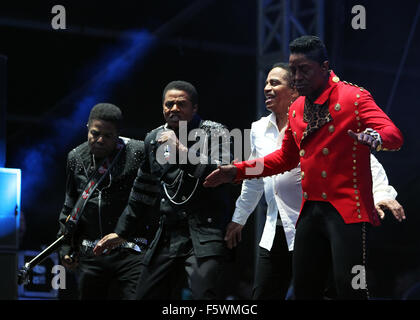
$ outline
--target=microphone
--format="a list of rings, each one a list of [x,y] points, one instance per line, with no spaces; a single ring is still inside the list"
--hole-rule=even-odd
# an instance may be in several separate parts
[[[157,160],[159,164],[164,164],[169,162],[171,158],[171,155],[172,149],[168,141],[165,141],[160,143],[156,144],[157,148],[156,153],[156,160]],[[159,131],[156,136],[156,142],[158,141],[160,137],[163,133],[168,131],[172,131],[172,129],[168,128],[165,124],[164,128]]]

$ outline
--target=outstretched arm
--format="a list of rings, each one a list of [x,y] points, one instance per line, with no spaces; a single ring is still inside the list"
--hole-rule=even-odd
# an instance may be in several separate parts
[[[291,170],[299,164],[299,149],[294,139],[289,126],[287,127],[282,144],[282,148],[275,151],[267,156],[253,160],[246,161],[235,163],[231,165],[220,166],[205,178],[204,187],[215,187],[221,184],[235,181],[238,182],[242,180],[270,176]]]

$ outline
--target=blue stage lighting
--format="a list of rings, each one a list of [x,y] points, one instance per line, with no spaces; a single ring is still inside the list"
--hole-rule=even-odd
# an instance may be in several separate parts
[[[0,168],[0,247],[15,248],[16,250],[18,243],[18,235],[20,214],[21,198],[21,169]]]
[[[148,53],[155,43],[155,37],[147,31],[130,32],[126,33],[125,40],[118,49],[113,49],[113,54],[105,53],[105,57],[100,58],[101,64],[93,68],[98,71],[87,84],[78,92],[76,101],[73,111],[69,117],[53,119],[50,123],[52,129],[49,138],[37,142],[29,148],[20,152],[18,156],[21,161],[21,168],[23,173],[22,190],[25,205],[30,204],[33,200],[36,193],[42,190],[44,183],[49,180],[49,168],[53,165],[57,155],[61,153],[70,151],[73,138],[86,129],[87,120],[91,109],[94,105],[100,102],[106,102],[109,98],[116,83],[124,80],[134,69],[137,63]]]

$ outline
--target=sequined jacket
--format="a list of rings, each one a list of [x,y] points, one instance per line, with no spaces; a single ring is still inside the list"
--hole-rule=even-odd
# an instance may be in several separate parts
[[[131,189],[141,162],[144,161],[144,143],[138,140],[123,138],[125,145],[116,163],[111,169],[110,174],[101,182],[88,201],[77,226],[76,232],[72,241],[63,246],[60,250],[60,255],[63,256],[77,249],[81,240],[95,240],[100,239],[107,234],[113,232],[115,226],[127,203]],[[89,150],[88,143],[85,142],[69,152],[67,159],[67,165],[66,169],[67,175],[65,201],[59,217],[59,222],[60,228],[59,235],[64,229],[65,221],[72,209],[76,201],[86,185],[89,178],[95,170],[92,155]],[[99,199],[99,193],[101,193],[100,202]]]
[[[204,132],[208,143],[208,152],[203,152],[203,149],[197,150],[196,156],[202,160],[195,165],[189,161],[175,164],[162,164],[158,161],[159,145],[157,141],[160,132],[166,128],[160,126],[149,133],[145,139],[145,151],[147,159],[142,171],[136,179],[126,212],[120,219],[115,232],[124,238],[130,235],[132,223],[142,215],[141,206],[146,204],[154,207],[158,226],[155,237],[151,243],[143,261],[147,263],[153,254],[154,249],[162,234],[163,229],[170,232],[184,226],[188,228],[195,254],[198,257],[221,255],[227,252],[224,242],[224,230],[231,217],[232,207],[232,202],[229,196],[229,186],[224,186],[213,189],[206,188],[202,185],[205,177],[216,168],[219,163],[228,163],[232,160],[231,147],[231,141],[227,130],[223,125],[208,120],[204,121],[197,117],[189,123],[188,131],[199,128],[197,135]],[[204,138],[204,134],[200,137],[196,136],[190,140],[187,147],[191,147],[199,140]],[[212,137],[219,137],[218,142],[211,145]],[[157,184],[152,182],[155,177]]]
[[[381,109],[377,106],[370,93],[365,89],[349,83],[342,81],[331,71],[327,87],[314,103],[320,106],[325,105],[326,109],[316,118],[313,127],[309,129],[311,120],[305,114],[305,97],[300,97],[290,106],[288,114],[288,124],[282,144],[282,148],[262,158],[252,161],[235,164],[238,168],[237,180],[262,176],[268,176],[291,170],[300,162],[303,195],[301,211],[306,201],[326,201],[331,203],[341,215],[346,223],[368,222],[374,225],[379,225],[379,219],[373,202],[372,187],[372,179],[370,163],[370,148],[357,142],[348,135],[348,130],[358,133],[362,132],[367,128],[373,129],[380,134],[382,141],[382,150],[396,150],[401,147],[403,140],[401,132]]]

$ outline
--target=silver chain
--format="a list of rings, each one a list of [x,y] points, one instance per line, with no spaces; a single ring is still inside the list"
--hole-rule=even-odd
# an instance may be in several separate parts
[[[363,275],[366,288],[366,296],[369,301],[370,298],[366,275],[366,258],[367,254],[366,237],[366,222],[363,222],[362,225],[362,250],[363,250],[362,254],[362,258],[363,270],[364,274]]]
[[[171,202],[176,205],[180,205],[184,204],[189,201],[191,197],[192,197],[196,190],[199,182],[199,178],[196,178],[196,183],[193,190],[189,196],[183,201],[182,202],[178,202],[174,201],[174,200],[178,193],[181,187],[183,180],[184,173],[181,169],[181,174],[178,175],[176,179],[177,180],[180,180],[178,186],[178,187],[174,195],[172,196],[170,196],[167,190],[167,186],[170,186],[163,182],[162,183],[163,187],[166,195]],[[175,184],[173,183],[170,185],[172,186]]]

